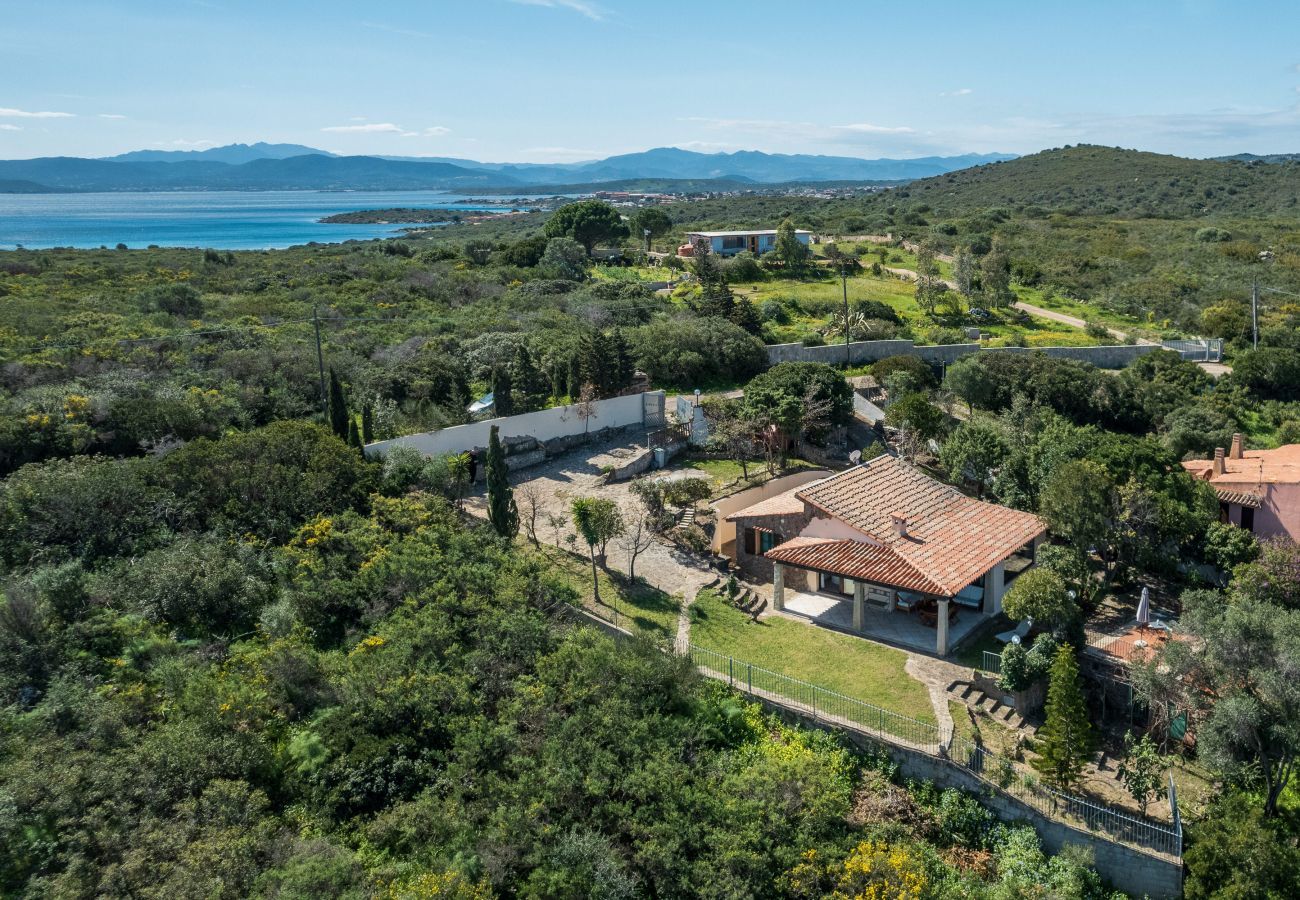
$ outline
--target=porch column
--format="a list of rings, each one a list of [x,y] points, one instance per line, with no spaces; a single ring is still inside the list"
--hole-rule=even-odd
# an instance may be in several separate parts
[[[855,581],[854,587],[853,608],[853,630],[860,632],[864,630],[864,611],[866,588],[864,583],[860,581]]]
[[[773,565],[773,610],[780,611],[784,609],[784,567],[782,563],[776,562]]]
[[[938,604],[938,617],[936,625],[936,654],[942,658],[948,655],[948,631],[949,599],[939,599]]]
[[[1000,562],[985,575],[985,610],[990,615],[996,615],[1002,612],[1002,601],[1005,590],[1005,560]]]

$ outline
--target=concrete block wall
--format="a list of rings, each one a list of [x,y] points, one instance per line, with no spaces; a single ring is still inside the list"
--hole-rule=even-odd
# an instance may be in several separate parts
[[[542,443],[561,439],[579,437],[586,433],[644,424],[647,406],[658,406],[660,421],[665,400],[663,391],[610,398],[594,402],[594,412],[586,422],[579,414],[577,406],[569,405],[508,417],[484,420],[431,432],[405,436],[368,445],[365,449],[367,456],[381,456],[393,446],[409,446],[430,457],[461,453],[488,446],[491,425],[499,426],[502,439],[531,437]]]
[[[1104,368],[1123,368],[1142,355],[1162,349],[1159,345],[1145,344],[1080,347],[1044,347],[1040,348],[984,347],[977,343],[945,345],[916,345],[911,339],[850,342],[848,355],[852,365],[865,365],[890,356],[905,355],[916,356],[933,365],[946,365],[965,355],[976,352],[1043,353],[1047,356],[1080,360]],[[842,344],[808,347],[798,343],[767,345],[768,364],[798,361],[822,362],[834,365],[844,364],[846,347]]]

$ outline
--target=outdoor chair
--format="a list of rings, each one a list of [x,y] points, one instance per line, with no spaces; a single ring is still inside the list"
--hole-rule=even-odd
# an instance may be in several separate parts
[[[1027,635],[1032,626],[1033,621],[1032,618],[1027,618],[1013,629],[999,634],[995,635],[996,640],[1004,644],[1010,643],[1017,637],[1023,640]]]

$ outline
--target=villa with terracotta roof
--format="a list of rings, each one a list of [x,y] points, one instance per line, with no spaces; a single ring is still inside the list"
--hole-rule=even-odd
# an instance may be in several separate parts
[[[945,655],[990,616],[1000,614],[1002,598],[1013,580],[1033,565],[1035,552],[1046,536],[1046,524],[1035,515],[976,500],[892,456],[883,455],[838,474],[789,490],[726,516],[736,527],[735,556],[740,570],[773,583],[773,609],[803,614],[822,624]]]
[[[1271,450],[1244,450],[1242,435],[1234,434],[1229,451],[1219,447],[1210,459],[1183,461],[1183,465],[1193,477],[1207,481],[1212,485],[1219,499],[1221,520],[1241,526],[1261,537],[1286,537],[1300,541],[1300,444],[1287,445]]]

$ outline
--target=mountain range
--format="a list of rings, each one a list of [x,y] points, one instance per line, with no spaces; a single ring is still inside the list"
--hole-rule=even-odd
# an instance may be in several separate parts
[[[631,180],[690,180],[699,190],[714,182],[723,190],[742,185],[830,182],[879,182],[912,180],[1015,157],[1008,154],[975,154],[907,159],[881,159],[744,151],[708,154],[668,147],[574,163],[487,163],[447,157],[340,156],[301,145],[256,143],[189,151],[141,150],[101,159],[58,157],[0,161],[0,192],[239,190],[452,190],[518,188],[532,191],[552,185],[592,185]]]

